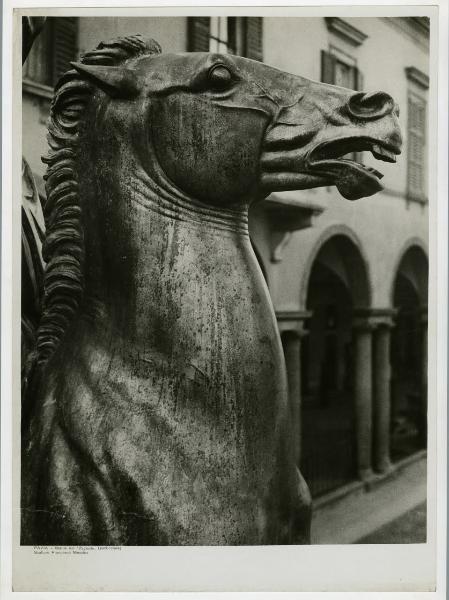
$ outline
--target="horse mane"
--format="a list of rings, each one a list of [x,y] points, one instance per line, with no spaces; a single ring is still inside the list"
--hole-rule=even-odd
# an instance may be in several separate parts
[[[79,131],[82,118],[95,88],[75,70],[70,70],[61,77],[56,85],[50,112],[47,137],[50,150],[41,160],[48,165],[44,178],[47,197],[44,212],[46,235],[43,247],[43,257],[46,263],[41,319],[37,335],[36,364],[41,366],[51,358],[79,307],[83,296],[84,286],[84,260],[85,250],[82,220],[82,209],[79,196],[77,170],[77,159],[79,147]],[[96,49],[81,56],[80,63],[91,65],[116,66],[129,59],[140,56],[162,53],[159,44],[151,39],[146,39],[138,34],[100,43]]]

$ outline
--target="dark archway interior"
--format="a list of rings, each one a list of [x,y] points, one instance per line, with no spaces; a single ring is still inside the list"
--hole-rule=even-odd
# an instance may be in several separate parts
[[[352,481],[356,476],[355,429],[354,417],[353,384],[352,320],[354,307],[366,306],[370,297],[365,267],[358,250],[350,240],[341,236],[336,236],[324,244],[315,260],[310,274],[307,299],[307,308],[312,314],[308,324],[308,334],[302,341],[302,428],[301,469],[314,497]]]
[[[406,253],[399,266],[393,289],[393,302],[397,312],[395,327],[392,332],[391,347],[391,432],[390,449],[392,461],[396,461],[415,452],[426,445],[427,415],[427,388],[424,370],[426,362],[425,335],[423,315],[427,305],[427,259],[420,248],[413,247]]]

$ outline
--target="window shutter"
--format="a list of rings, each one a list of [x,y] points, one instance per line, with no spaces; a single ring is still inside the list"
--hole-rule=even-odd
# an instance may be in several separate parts
[[[53,54],[54,58],[53,69],[53,84],[55,84],[63,73],[70,69],[70,61],[76,60],[78,52],[78,17],[69,17],[63,18],[57,17],[51,19],[51,25],[53,29]]]
[[[408,193],[410,197],[420,199],[424,198],[425,194],[424,186],[425,182],[425,156],[426,110],[425,103],[414,96],[409,96],[408,101],[408,153],[407,157],[408,169]]]
[[[188,17],[188,51],[193,52],[209,52],[210,21],[210,17]]]
[[[246,43],[245,54],[247,58],[262,61],[263,59],[263,17],[246,17]]]
[[[335,66],[336,58],[328,52],[321,50],[321,80],[323,83],[334,84],[335,80]]]

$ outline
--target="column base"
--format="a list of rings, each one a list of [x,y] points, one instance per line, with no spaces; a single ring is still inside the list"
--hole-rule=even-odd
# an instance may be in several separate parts
[[[364,482],[368,482],[374,478],[375,478],[375,474],[371,468],[367,468],[363,469],[359,469],[358,474],[359,479]]]
[[[386,459],[379,463],[376,467],[375,471],[382,474],[386,474],[394,470],[394,468],[390,460]]]

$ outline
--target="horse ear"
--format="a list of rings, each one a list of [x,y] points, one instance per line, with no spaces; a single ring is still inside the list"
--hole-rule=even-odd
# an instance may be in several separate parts
[[[88,80],[92,82],[110,96],[116,98],[132,98],[138,95],[140,90],[139,81],[135,73],[130,69],[121,67],[94,65],[87,65],[75,62],[71,62],[72,67],[76,70]]]

